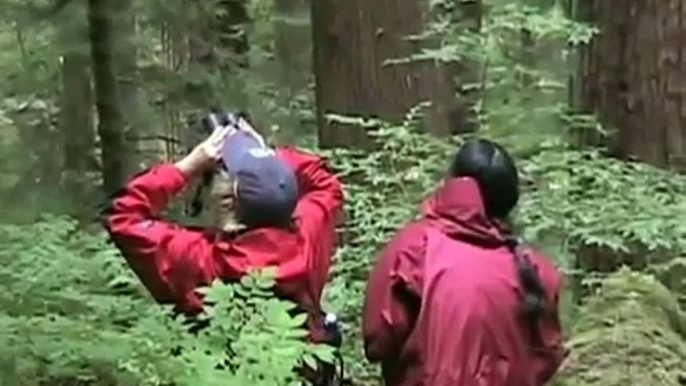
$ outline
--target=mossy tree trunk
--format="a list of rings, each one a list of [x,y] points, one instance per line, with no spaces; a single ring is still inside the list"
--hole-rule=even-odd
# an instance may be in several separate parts
[[[626,269],[613,274],[604,280],[599,291],[589,298],[568,334],[567,347],[572,350],[568,361],[553,384],[557,386],[608,386],[643,385],[682,386],[686,380],[685,366],[686,358],[686,319],[673,294],[652,276],[630,271]]]

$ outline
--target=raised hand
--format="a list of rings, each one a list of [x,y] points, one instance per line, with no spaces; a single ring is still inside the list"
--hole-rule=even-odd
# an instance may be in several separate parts
[[[209,137],[199,144],[185,157],[175,164],[185,175],[191,177],[216,166],[221,157],[223,144],[227,137],[234,133],[237,129],[233,126],[222,126],[213,131]]]

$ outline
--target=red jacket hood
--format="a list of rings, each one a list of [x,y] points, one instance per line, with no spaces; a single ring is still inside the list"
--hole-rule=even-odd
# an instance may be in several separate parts
[[[506,232],[504,226],[496,221],[487,217],[483,199],[477,182],[471,178],[462,177],[446,179],[438,190],[422,204],[422,213],[425,218],[438,222],[441,228],[449,237],[489,248],[498,247],[504,245]]]

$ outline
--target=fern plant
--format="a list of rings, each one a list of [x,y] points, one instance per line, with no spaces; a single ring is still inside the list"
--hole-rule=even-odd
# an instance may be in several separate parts
[[[173,315],[170,306],[156,306],[124,264],[123,260],[102,235],[91,235],[78,230],[74,221],[57,217],[47,217],[32,225],[0,224],[0,305],[0,385],[42,385],[46,383],[77,385],[157,386],[162,385],[296,385],[301,380],[295,369],[307,364],[314,367],[316,361],[333,362],[332,347],[309,344],[305,339],[304,316],[293,312],[294,304],[276,298],[271,290],[275,279],[270,271],[252,273],[238,283],[225,284],[217,282],[202,290],[208,306],[200,317],[192,319]],[[198,331],[192,329],[199,321],[206,326]]]
[[[670,283],[670,289],[686,291],[682,259],[673,259],[684,254],[686,237],[683,220],[686,216],[683,196],[686,192],[684,177],[639,163],[628,163],[607,157],[599,150],[576,150],[560,141],[546,141],[526,148],[515,148],[514,153],[521,171],[523,194],[513,219],[516,226],[526,239],[549,253],[567,274],[576,274],[577,261],[588,253],[587,247],[602,248],[646,258],[649,268]],[[345,326],[344,354],[350,364],[348,368],[357,380],[374,384],[378,376],[376,369],[368,365],[362,356],[359,313],[369,271],[381,249],[400,227],[417,216],[422,199],[440,182],[450,157],[464,138],[438,139],[422,133],[417,115],[420,110],[413,110],[404,122],[395,124],[348,117],[332,116],[340,122],[370,127],[379,140],[378,149],[368,152],[333,149],[326,154],[345,183],[347,200],[347,221],[343,231],[345,243],[338,251],[333,281],[327,286],[326,298],[331,308],[341,313]],[[565,291],[564,322],[572,317],[574,308],[569,298],[571,291]],[[657,261],[669,262],[664,270]]]
[[[207,307],[202,321],[209,323],[199,333],[196,339],[186,339],[179,349],[187,371],[177,381],[179,385],[225,385],[288,386],[301,385],[302,379],[293,370],[306,365],[316,369],[317,360],[333,364],[334,352],[332,346],[308,344],[306,340],[307,331],[303,329],[306,317],[304,313],[294,314],[295,305],[275,298],[271,289],[274,285],[273,272],[259,271],[246,276],[239,284],[231,285],[216,282],[204,291]]]

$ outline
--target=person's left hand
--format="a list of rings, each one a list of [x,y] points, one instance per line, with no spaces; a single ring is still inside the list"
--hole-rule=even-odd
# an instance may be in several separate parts
[[[217,128],[209,137],[199,144],[185,157],[175,164],[182,172],[185,176],[192,177],[215,166],[220,159],[223,145],[226,138],[236,130],[232,125]]]

